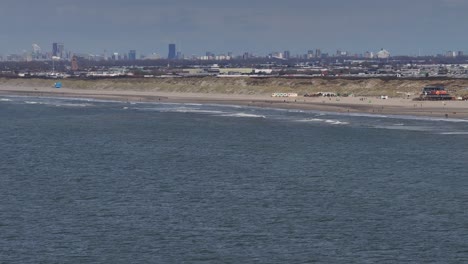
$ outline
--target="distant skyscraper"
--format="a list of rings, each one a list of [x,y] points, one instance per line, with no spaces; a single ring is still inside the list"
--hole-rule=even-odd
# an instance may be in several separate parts
[[[176,59],[176,45],[174,44],[169,44],[169,48],[168,59]]]
[[[59,58],[64,58],[65,54],[64,49],[64,44],[60,43],[58,43],[58,54],[57,56],[61,57]]]
[[[128,55],[128,59],[131,60],[136,60],[136,50],[130,50]]]
[[[52,46],[52,55],[54,56],[58,56],[58,43],[53,43]]]
[[[315,56],[316,58],[320,58],[322,55],[321,50],[320,49],[316,49],[315,52]]]
[[[63,58],[64,58],[65,54],[64,48],[64,44],[60,43],[53,43],[52,48],[52,56]]]
[[[284,59],[290,59],[290,51],[284,51],[283,56]]]

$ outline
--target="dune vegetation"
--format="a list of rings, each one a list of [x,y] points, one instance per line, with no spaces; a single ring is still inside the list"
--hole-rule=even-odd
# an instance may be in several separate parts
[[[418,95],[422,87],[429,85],[443,84],[452,95],[468,95],[468,80],[462,79],[429,80],[387,79],[369,78],[355,79],[333,78],[279,78],[275,77],[265,78],[247,78],[188,77],[184,78],[126,78],[104,79],[66,79],[62,80],[44,79],[0,78],[0,86],[7,87],[52,87],[56,81],[61,81],[64,87],[71,89],[149,91],[197,93],[242,94],[250,94],[254,95],[269,94],[275,92],[294,92],[300,95],[321,92],[329,92],[359,96],[371,96],[386,95],[394,97],[403,96],[407,93]]]

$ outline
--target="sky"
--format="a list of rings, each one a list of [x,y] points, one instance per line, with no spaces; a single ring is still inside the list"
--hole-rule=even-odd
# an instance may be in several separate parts
[[[450,50],[468,52],[468,0],[267,0],[42,0],[0,0],[0,54],[20,53],[31,50],[31,44],[36,43],[45,51],[51,51],[53,42],[63,42],[66,49],[75,52],[99,54],[104,52],[126,52],[134,48],[140,54],[158,53],[167,57],[168,43],[176,43],[179,51],[186,55],[202,55],[207,51],[218,53],[232,52],[236,54],[247,52],[262,54],[278,51],[290,50],[292,54],[302,54],[311,49],[319,48],[325,52],[335,53],[337,49],[354,53],[363,53],[367,51],[377,51],[384,47],[394,55],[409,55],[445,53]]]

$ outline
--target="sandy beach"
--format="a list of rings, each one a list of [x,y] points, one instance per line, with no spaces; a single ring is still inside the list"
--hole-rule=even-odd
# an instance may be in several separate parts
[[[459,118],[468,119],[468,101],[414,101],[410,98],[397,98],[381,99],[377,96],[333,97],[332,98],[322,97],[273,98],[270,94],[245,95],[241,94],[197,93],[152,91],[83,89],[71,88],[62,88],[58,89],[50,87],[12,86],[6,86],[4,85],[0,87],[0,95],[14,95],[46,97],[89,98],[123,101],[193,103],[244,105],[260,107],[292,109],[314,110],[331,112],[406,115],[426,116],[446,118]]]

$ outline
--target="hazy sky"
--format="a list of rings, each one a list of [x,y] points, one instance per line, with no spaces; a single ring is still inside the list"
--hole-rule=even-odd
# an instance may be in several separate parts
[[[155,52],[167,57],[167,44],[173,42],[177,44],[177,48],[185,54],[203,54],[207,51],[240,53],[245,51],[263,54],[273,51],[289,50],[294,54],[317,48],[333,53],[338,49],[359,53],[387,48],[393,55],[402,54],[416,55],[420,51],[424,54],[442,53],[448,50],[468,50],[468,0],[261,0],[82,0],[0,0],[0,53],[15,53],[31,49],[31,43],[37,43],[46,51],[51,50],[51,43],[56,41],[65,43],[66,49],[79,52],[102,53],[105,48],[109,52],[126,52],[135,48],[139,54]]]

